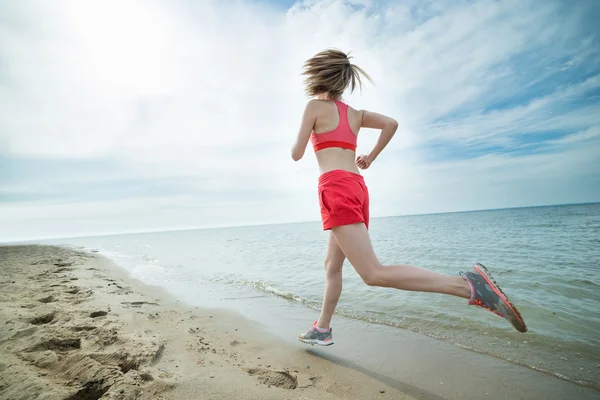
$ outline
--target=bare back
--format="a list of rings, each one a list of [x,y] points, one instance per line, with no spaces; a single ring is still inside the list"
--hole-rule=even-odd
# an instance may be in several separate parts
[[[359,169],[367,169],[391,139],[399,125],[394,119],[378,113],[364,110],[357,110],[340,101],[324,98],[310,100],[306,105],[296,140],[291,150],[292,159],[299,161],[304,155],[309,140],[313,141],[313,145],[321,173],[337,170],[343,170],[359,174]],[[355,153],[357,136],[361,128],[381,129],[377,143],[369,154],[356,157]],[[345,117],[347,119],[342,122],[341,117]]]
[[[355,152],[351,150],[333,147],[335,148],[328,148],[317,151],[316,155],[320,171],[322,173],[338,169],[349,171],[358,174],[359,170],[356,165],[355,158]],[[316,119],[313,130],[315,134],[330,132],[338,126],[340,122],[340,116],[337,108],[333,101],[327,100],[318,100],[316,111]],[[347,116],[349,125],[353,133],[358,136],[361,126],[363,111],[356,110],[348,106]]]

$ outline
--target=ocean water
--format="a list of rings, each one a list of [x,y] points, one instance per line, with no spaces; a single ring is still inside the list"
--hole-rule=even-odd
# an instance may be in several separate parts
[[[348,318],[410,330],[553,375],[559,378],[600,389],[600,215],[600,204],[540,207],[383,218],[373,218],[370,230],[375,251],[383,263],[408,263],[444,273],[455,275],[468,269],[476,262],[486,265],[505,292],[518,307],[530,330],[525,334],[517,333],[507,321],[477,307],[466,306],[466,300],[437,294],[409,292],[365,286],[348,262],[344,268],[344,287],[337,314]],[[323,263],[328,234],[322,231],[318,222],[306,223],[121,235],[53,240],[41,242],[96,249],[125,268],[135,277],[148,283],[162,286],[177,296],[197,305],[225,306],[240,309],[252,306],[252,297],[266,299],[279,307],[312,307],[316,319],[322,298],[324,279]],[[313,321],[306,321],[307,329]]]

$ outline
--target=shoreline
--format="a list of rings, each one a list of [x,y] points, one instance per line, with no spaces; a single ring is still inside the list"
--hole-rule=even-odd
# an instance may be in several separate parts
[[[148,285],[129,277],[127,271],[100,255],[56,246],[21,245],[0,247],[0,299],[3,305],[0,317],[0,399],[195,399],[372,399],[457,399],[500,398],[589,399],[600,398],[600,392],[527,368],[474,352],[468,352],[449,343],[383,326],[365,326],[361,321],[338,321],[337,344],[327,349],[289,343],[294,326],[282,326],[274,337],[267,327],[280,325],[283,317],[275,312],[266,319],[250,318],[228,310],[186,306],[162,288]],[[364,343],[355,337],[357,331],[377,341]],[[313,310],[304,310],[294,317],[304,320]],[[77,371],[67,366],[74,363],[85,367]]]
[[[258,324],[226,311],[186,307],[163,290],[128,278],[125,271],[101,256],[60,247],[59,246],[0,246],[0,281],[2,308],[0,318],[0,399],[166,399],[353,399],[376,398],[413,399],[399,391],[363,374],[337,366],[273,339]]]

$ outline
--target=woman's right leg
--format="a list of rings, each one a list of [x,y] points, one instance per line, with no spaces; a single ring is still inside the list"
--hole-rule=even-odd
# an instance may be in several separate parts
[[[369,235],[364,223],[340,226],[332,229],[338,244],[345,255],[366,284],[373,286],[390,287],[405,290],[447,294],[469,299],[468,303],[483,307],[506,319],[520,332],[526,332],[527,328],[522,317],[516,308],[497,285],[491,275],[483,265],[477,263],[470,272],[465,273],[465,277],[450,276],[423,269],[410,265],[393,265],[383,266],[377,258],[372,247]]]
[[[366,284],[372,286],[391,287],[403,290],[440,293],[452,295],[468,299],[471,297],[471,288],[461,276],[450,276],[427,270],[410,265],[382,265],[377,258],[373,249],[369,234],[364,223],[340,226],[332,228],[337,244]]]

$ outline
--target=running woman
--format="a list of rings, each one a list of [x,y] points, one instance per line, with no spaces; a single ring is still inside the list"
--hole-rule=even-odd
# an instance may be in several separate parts
[[[409,265],[382,265],[375,254],[368,231],[369,223],[369,192],[359,169],[368,169],[393,137],[398,127],[397,121],[387,116],[374,112],[354,109],[342,101],[342,95],[349,86],[353,92],[358,83],[362,88],[361,74],[370,81],[369,76],[360,68],[352,63],[347,54],[338,50],[330,49],[318,53],[304,63],[305,87],[306,93],[312,98],[306,105],[297,138],[291,152],[294,162],[301,159],[310,140],[316,155],[320,171],[318,182],[318,198],[320,205],[323,230],[330,230],[325,266],[326,276],[324,295],[320,316],[308,331],[299,335],[298,340],[309,344],[330,345],[334,343],[330,323],[342,290],[342,266],[346,258],[367,285],[413,291],[441,293],[468,299],[468,304],[482,307],[506,319],[520,332],[526,332],[527,328],[519,312],[502,291],[486,268],[477,262],[469,271],[458,276],[450,276]],[[370,153],[356,157],[357,136],[362,127],[381,130],[378,140]]]

